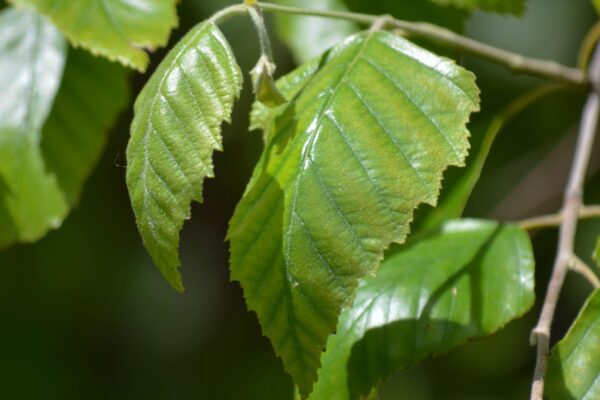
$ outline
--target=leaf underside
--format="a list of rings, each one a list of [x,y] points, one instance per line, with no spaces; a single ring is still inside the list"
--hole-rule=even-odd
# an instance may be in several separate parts
[[[146,247],[165,277],[177,290],[182,291],[183,287],[178,270],[180,263],[178,255],[179,233],[185,220],[190,218],[190,201],[202,202],[202,185],[205,177],[213,177],[212,155],[214,150],[222,150],[221,123],[229,120],[234,101],[241,90],[242,76],[233,54],[225,38],[213,22],[209,21],[200,24],[186,35],[170,52],[150,79],[136,100],[130,140],[127,151],[127,183],[138,226]]]
[[[401,250],[385,259],[376,276],[363,279],[358,289],[353,307],[342,311],[336,333],[329,338],[326,352],[321,356],[322,364],[311,400],[342,400],[359,398],[397,370],[410,368],[428,355],[444,353],[472,339],[490,335],[527,311],[534,303],[534,259],[528,235],[517,227],[478,220],[459,220],[447,222],[435,233],[408,243]]]
[[[565,337],[552,350],[549,361],[548,371],[546,377],[546,393],[551,400],[569,399],[576,400],[591,400],[600,398],[600,290],[596,290],[590,297],[577,319]]]
[[[468,132],[465,127],[470,114],[478,109],[478,92],[473,75],[454,64],[387,32],[366,32],[349,38],[318,60],[319,70],[301,92],[297,94],[275,120],[273,134],[230,224],[232,278],[241,282],[249,308],[257,312],[262,328],[305,397],[310,391],[328,335],[333,332],[341,306],[351,302],[358,279],[376,271],[384,250],[390,243],[403,241],[408,232],[413,210],[421,203],[435,204],[443,171],[450,165],[462,165],[468,148]]]
[[[74,1],[48,0],[10,0],[13,4],[31,7],[49,17],[53,23],[57,26],[74,45],[83,47],[96,55],[100,55],[144,72],[149,62],[148,54],[143,49],[152,50],[166,45],[171,31],[177,25],[176,0],[163,0],[159,1],[151,0],[78,0]]]

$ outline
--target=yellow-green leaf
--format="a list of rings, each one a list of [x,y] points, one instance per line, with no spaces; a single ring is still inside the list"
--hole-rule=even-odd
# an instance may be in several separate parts
[[[202,187],[204,178],[213,176],[212,154],[214,150],[221,150],[221,123],[229,120],[234,101],[241,89],[242,76],[233,54],[225,38],[212,21],[206,21],[194,28],[171,50],[143,89],[135,102],[134,117],[131,127],[131,137],[127,150],[127,183],[138,226],[147,249],[167,280],[178,290],[184,290],[178,270],[180,263],[178,255],[179,233],[185,220],[190,218],[190,201],[202,202]]]
[[[334,331],[341,306],[350,303],[359,278],[376,271],[385,249],[393,242],[402,242],[408,233],[414,209],[421,203],[435,204],[443,171],[450,165],[462,166],[468,149],[468,132],[465,126],[471,113],[479,108],[478,90],[473,75],[449,60],[436,56],[388,32],[366,32],[351,37],[324,55],[313,78],[276,117],[273,134],[230,224],[232,278],[241,282],[248,306],[257,312],[263,329],[304,396],[310,391],[328,335]]]
[[[145,50],[152,50],[166,45],[171,31],[177,25],[176,0],[66,0],[9,0],[14,4],[30,7],[47,16],[65,35],[74,45],[83,47],[93,53],[144,72],[150,60]]]

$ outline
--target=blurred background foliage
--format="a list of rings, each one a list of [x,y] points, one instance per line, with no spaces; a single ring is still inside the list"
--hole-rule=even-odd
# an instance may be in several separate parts
[[[18,245],[0,253],[0,344],[0,399],[292,399],[292,383],[259,328],[255,315],[247,311],[239,285],[228,281],[228,245],[224,240],[227,224],[261,150],[261,133],[247,131],[248,113],[252,98],[247,75],[244,92],[235,110],[233,124],[224,128],[224,153],[216,153],[216,179],[206,181],[204,205],[194,205],[193,218],[183,230],[181,252],[187,292],[182,296],[171,289],[151,262],[138,235],[125,186],[124,156],[132,113],[132,99],[111,133],[106,150],[84,191],[79,205],[60,228],[33,245]],[[514,220],[557,210],[571,158],[583,93],[562,91],[539,102],[507,125],[496,141],[482,177],[467,207],[466,216]],[[534,364],[534,350],[527,341],[538,311],[534,310],[491,338],[469,344],[442,357],[426,361],[413,370],[395,375],[380,391],[380,399],[526,399]],[[452,19],[449,26],[479,40],[531,56],[547,58],[574,66],[580,41],[596,18],[589,0],[530,0],[523,18],[476,12],[461,27]],[[461,63],[476,73],[482,96],[482,110],[472,122],[473,143],[476,147],[490,119],[518,94],[541,83],[538,79],[514,75],[500,68],[450,51]],[[249,71],[257,60],[258,46],[248,19],[238,18],[225,23],[224,30],[244,71]],[[589,291],[584,281],[569,275],[554,328],[559,338],[566,330]],[[233,1],[229,0],[182,0],[179,6],[180,26],[171,38],[170,46],[195,23]],[[556,231],[533,233],[537,264],[538,300],[543,295],[555,249]],[[600,227],[600,222],[582,222],[577,241],[579,255],[588,261]],[[595,152],[586,199],[587,203],[600,203],[599,180],[600,152]],[[276,42],[275,51],[280,75],[294,67],[293,58],[284,46]],[[133,93],[138,93],[149,75],[129,74]],[[351,9],[373,12],[387,11],[385,5],[379,10],[360,1],[348,1]],[[421,19],[419,14],[399,6],[393,13],[400,18]],[[152,55],[154,68],[166,52],[162,50]],[[448,170],[446,182],[451,182],[457,170]],[[460,12],[441,14],[444,19]]]

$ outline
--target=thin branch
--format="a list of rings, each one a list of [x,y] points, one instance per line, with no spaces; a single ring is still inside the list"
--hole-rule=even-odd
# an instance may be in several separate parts
[[[237,4],[225,8],[217,12],[210,17],[209,21],[213,22],[213,23],[217,24],[221,23],[234,16],[246,14],[249,6],[246,4]]]
[[[519,221],[518,224],[522,229],[528,230],[532,230],[541,228],[554,227],[560,226],[564,219],[564,214],[560,212],[559,213],[529,218]],[[595,205],[591,206],[582,206],[579,211],[578,219],[600,218],[600,205]]]
[[[600,288],[600,280],[598,277],[588,265],[578,257],[574,254],[568,267],[573,271],[578,273],[582,276],[591,284],[594,289]]]
[[[560,225],[558,250],[549,284],[539,320],[532,332],[531,339],[533,344],[537,343],[537,356],[531,393],[531,400],[543,400],[544,378],[547,367],[550,334],[550,330],[561,289],[573,255],[573,247],[579,212],[582,207],[582,199],[583,185],[597,128],[600,109],[600,101],[597,91],[591,91],[583,111],[578,140],[568,184],[565,190],[563,208],[561,213],[563,218]],[[600,80],[600,46],[597,45],[589,71],[589,76],[595,87]]]
[[[488,60],[508,68],[514,71],[574,85],[581,86],[588,84],[588,80],[582,70],[565,66],[553,61],[531,58],[491,46],[460,35],[450,30],[428,23],[405,21],[387,17],[385,27],[399,29],[408,33],[448,45],[465,52]],[[285,6],[261,2],[257,2],[258,7],[264,11],[347,20],[364,25],[369,25],[381,21],[381,17],[367,14],[337,11],[308,9]]]

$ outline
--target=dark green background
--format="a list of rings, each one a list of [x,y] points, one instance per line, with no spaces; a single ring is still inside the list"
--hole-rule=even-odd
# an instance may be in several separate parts
[[[125,151],[132,112],[131,103],[123,113],[97,168],[87,185],[80,203],[61,228],[35,244],[17,246],[0,253],[0,399],[292,399],[292,383],[261,332],[254,314],[247,312],[239,285],[228,281],[228,246],[224,239],[228,221],[261,150],[261,134],[246,131],[251,96],[247,81],[244,93],[237,106],[233,125],[224,127],[225,152],[215,155],[216,179],[205,182],[205,204],[193,207],[193,218],[182,231],[182,271],[188,292],[180,296],[163,280],[143,248],[134,223],[124,180]],[[520,116],[501,133],[468,209],[467,215],[511,220],[557,210],[561,202],[561,189],[567,173],[583,93],[571,92],[551,96]],[[533,311],[492,338],[470,344],[437,359],[427,361],[412,371],[394,376],[381,390],[381,399],[527,399],[534,362],[534,349],[528,346],[528,336],[536,315]],[[476,12],[465,26],[467,34],[486,42],[534,56],[554,59],[571,65],[575,62],[578,44],[596,17],[588,0],[530,0],[524,19]],[[487,120],[517,94],[540,82],[535,79],[515,76],[501,68],[457,54],[459,60],[476,73],[482,90],[482,111],[473,121],[474,144],[480,139]],[[259,54],[254,33],[246,18],[228,21],[223,27],[245,72],[249,70]],[[554,329],[557,335],[564,333],[590,288],[579,277],[569,277]],[[172,38],[171,44],[195,23],[232,0],[183,0],[179,7],[181,25]],[[555,249],[556,233],[552,230],[533,234],[537,261],[538,299],[542,297]],[[599,222],[583,222],[578,237],[578,253],[587,260],[600,229]],[[290,55],[282,45],[274,46],[281,74],[293,67]],[[587,202],[600,202],[599,176],[595,172],[589,179]],[[133,93],[137,93],[149,75],[130,74]],[[165,55],[163,50],[153,56],[153,67]],[[598,170],[600,154],[596,150],[592,170]]]

